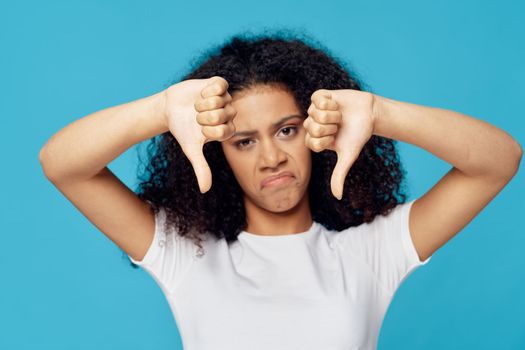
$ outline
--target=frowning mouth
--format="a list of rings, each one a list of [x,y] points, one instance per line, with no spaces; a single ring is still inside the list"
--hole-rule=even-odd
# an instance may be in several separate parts
[[[278,186],[288,184],[294,177],[293,173],[286,171],[287,172],[282,172],[276,175],[270,176],[264,179],[261,183],[261,188]]]

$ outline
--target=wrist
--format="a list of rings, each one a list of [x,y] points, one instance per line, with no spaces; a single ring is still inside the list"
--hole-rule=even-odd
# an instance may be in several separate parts
[[[384,106],[383,108],[384,101],[383,97],[380,96],[375,94],[372,94],[372,109],[373,131],[373,135],[377,135],[376,131],[377,131],[381,116],[384,112],[383,113]]]
[[[381,96],[376,96],[376,102],[374,108],[374,129],[373,134],[379,136],[390,138],[393,138],[391,133],[396,131],[392,129],[395,118],[406,113],[403,109],[403,103],[392,99]]]
[[[150,97],[152,102],[153,114],[155,119],[158,120],[159,125],[166,131],[170,130],[169,129],[168,118],[166,112],[166,90],[163,90],[151,96]]]

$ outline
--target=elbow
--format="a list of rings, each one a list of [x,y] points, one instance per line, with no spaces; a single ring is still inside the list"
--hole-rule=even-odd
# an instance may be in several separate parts
[[[41,165],[43,165],[46,152],[45,146],[41,148],[38,155],[38,159]]]
[[[521,146],[518,142],[514,140],[514,154],[510,159],[509,157],[509,162],[508,171],[506,171],[506,178],[509,179],[513,178],[516,174],[518,172],[522,157],[523,153],[522,147]]]
[[[500,164],[498,168],[497,172],[493,173],[493,177],[497,180],[502,180],[508,182],[517,174],[521,162],[523,151],[521,145],[517,141],[513,140],[511,147],[509,144],[508,150],[505,151],[505,156],[500,158]]]
[[[49,172],[48,167],[46,161],[46,151],[45,146],[41,148],[38,155],[38,159],[45,176],[49,179]]]
[[[49,163],[47,150],[45,146],[40,149],[38,156],[38,159],[44,174],[48,180],[52,182],[54,181],[54,177],[52,174]]]
[[[516,141],[517,154],[516,159],[516,172],[518,171],[520,163],[522,158],[523,152],[521,145]]]

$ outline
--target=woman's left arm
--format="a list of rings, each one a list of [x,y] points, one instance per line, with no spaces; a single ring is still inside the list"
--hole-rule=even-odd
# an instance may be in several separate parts
[[[338,134],[335,141],[325,148],[331,149],[337,152],[342,164],[336,166],[331,184],[340,192],[341,182],[362,147],[372,134],[409,143],[422,148],[454,166],[433,187],[413,203],[409,217],[409,230],[420,259],[424,261],[460,231],[501,191],[517,172],[522,155],[522,150],[519,144],[506,132],[486,122],[454,111],[424,106],[393,100],[366,92],[351,90],[320,90],[312,95],[312,105],[308,112],[311,118],[304,124],[310,131],[314,129],[321,130],[326,126],[321,121],[322,115],[329,116],[331,112],[335,121],[336,112],[321,111],[321,107],[334,110],[341,112]],[[307,139],[306,145],[315,144],[315,142]],[[320,144],[322,139],[316,139]]]
[[[520,145],[506,132],[486,122],[454,111],[402,102],[375,95],[374,112],[375,118],[373,134],[409,143],[424,149],[452,165],[466,176],[475,177],[482,177],[492,182],[509,181],[517,171],[521,157],[522,151]]]
[[[401,102],[383,97],[377,97],[375,106],[377,112],[374,127],[374,134],[406,142],[421,147],[454,166],[431,189],[413,203],[409,217],[409,225],[414,245],[422,261],[426,259],[464,228],[506,185],[517,172],[522,154],[522,148],[510,135],[494,126],[481,120],[453,111]]]

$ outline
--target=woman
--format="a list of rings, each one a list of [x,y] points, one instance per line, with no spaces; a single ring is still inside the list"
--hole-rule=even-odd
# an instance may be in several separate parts
[[[39,156],[47,178],[98,228],[156,280],[169,300],[186,349],[375,349],[382,321],[394,294],[404,279],[472,220],[516,174],[522,149],[510,135],[484,122],[459,113],[396,101],[362,90],[361,84],[325,51],[296,38],[264,37],[234,38],[213,52],[188,75],[160,93],[129,103],[99,111],[68,125],[51,138]],[[394,144],[396,139],[416,145],[452,164],[451,170],[423,196],[409,203],[400,189],[403,176]],[[107,169],[107,164],[133,145],[151,138],[150,159],[136,195]]]

